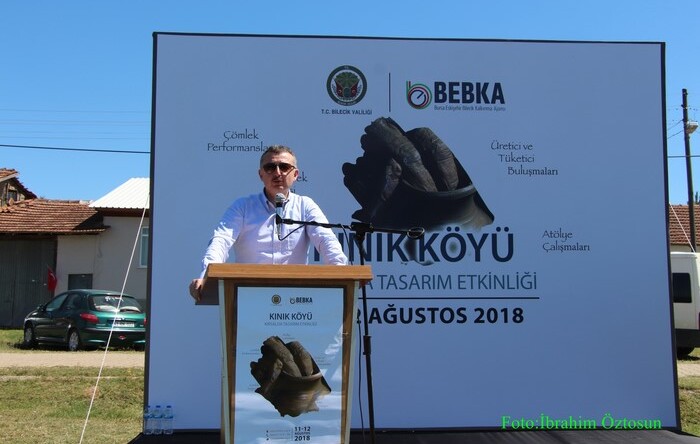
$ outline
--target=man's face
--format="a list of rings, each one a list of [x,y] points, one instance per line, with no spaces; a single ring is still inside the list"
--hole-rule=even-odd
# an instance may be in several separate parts
[[[272,153],[267,154],[263,159],[261,168],[259,170],[259,175],[263,183],[267,197],[272,200],[277,193],[282,193],[287,196],[290,188],[298,176],[299,172],[296,168],[296,159],[290,154],[286,152],[276,154]],[[283,170],[289,165],[294,166],[285,173]]]

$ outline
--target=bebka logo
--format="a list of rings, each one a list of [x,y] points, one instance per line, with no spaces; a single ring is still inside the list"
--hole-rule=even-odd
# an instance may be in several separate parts
[[[427,107],[431,104],[432,100],[432,92],[426,85],[422,84],[413,84],[412,85],[410,81],[406,81],[406,95],[408,102],[410,106],[416,109],[423,109]]]
[[[290,297],[289,302],[292,304],[312,304],[313,302],[312,298],[310,297],[304,297],[298,296],[296,297]]]
[[[345,106],[350,106],[359,103],[365,96],[367,89],[367,82],[363,73],[358,69],[352,66],[344,65],[334,69],[328,77],[326,85],[328,94],[336,103]]]
[[[416,109],[424,109],[428,107],[432,101],[437,104],[447,103],[454,104],[505,104],[505,98],[501,82],[444,82],[438,81],[434,82],[432,91],[427,85],[418,83],[414,84],[407,80],[406,85],[406,97],[410,106]]]

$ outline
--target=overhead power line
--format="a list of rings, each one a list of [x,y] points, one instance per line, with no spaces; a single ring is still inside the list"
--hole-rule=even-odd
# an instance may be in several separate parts
[[[59,151],[67,151],[88,152],[111,153],[138,154],[150,154],[150,151],[123,150],[105,149],[74,148],[64,147],[56,147],[36,146],[20,145],[0,144],[0,147],[28,149],[50,150]]]
[[[677,132],[667,137],[667,141],[668,140],[677,135],[683,133],[684,130],[682,129]]]
[[[12,120],[8,119],[0,119],[0,125],[121,125],[150,125],[149,121],[142,120],[136,121],[126,121],[104,120],[67,120],[45,119],[16,119]]]
[[[80,110],[58,109],[28,109],[6,108],[0,108],[0,112],[7,112],[48,113],[65,113],[88,114],[149,114],[149,111],[125,110],[117,111],[119,110]]]

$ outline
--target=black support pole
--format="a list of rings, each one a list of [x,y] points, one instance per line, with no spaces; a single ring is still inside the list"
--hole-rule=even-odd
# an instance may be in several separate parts
[[[688,117],[687,90],[683,88],[682,93],[683,125],[687,177],[689,220],[691,245],[692,251],[696,251],[696,237],[695,226],[694,205],[695,207],[692,174],[692,167],[691,163],[692,159],[690,149],[690,133],[688,129]]]

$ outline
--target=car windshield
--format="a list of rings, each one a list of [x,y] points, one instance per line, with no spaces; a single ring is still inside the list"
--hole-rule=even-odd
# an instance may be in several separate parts
[[[130,296],[122,296],[121,301],[119,295],[95,295],[90,298],[92,308],[97,311],[114,312],[120,311],[121,312],[132,312],[141,313],[142,311],[141,307],[137,300]]]

